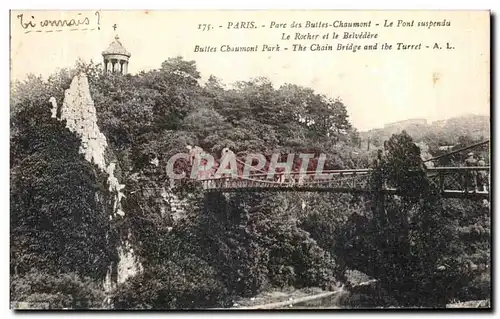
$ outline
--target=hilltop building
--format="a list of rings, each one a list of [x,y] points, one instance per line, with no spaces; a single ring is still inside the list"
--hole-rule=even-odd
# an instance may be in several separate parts
[[[115,72],[123,74],[128,74],[128,66],[131,55],[124,47],[120,41],[118,35],[116,35],[113,42],[109,46],[106,50],[102,52],[104,68],[104,72]]]

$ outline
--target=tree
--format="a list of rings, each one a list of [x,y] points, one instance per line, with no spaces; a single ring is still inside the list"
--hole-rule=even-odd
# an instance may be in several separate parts
[[[87,162],[79,152],[79,139],[60,122],[50,117],[49,103],[35,104],[28,100],[22,105],[18,105],[20,111],[12,118],[12,122],[18,129],[11,139],[12,146],[11,153],[12,162],[11,173],[11,270],[15,273],[22,274],[33,269],[43,270],[48,273],[55,274],[59,272],[76,272],[82,275],[101,280],[105,277],[108,265],[114,258],[109,226],[109,219],[111,200],[107,192],[107,180],[103,173],[94,165]]]
[[[115,250],[119,232],[124,230],[145,269],[144,273],[120,286],[112,300],[121,308],[171,308],[225,306],[234,295],[251,296],[270,287],[295,287],[318,286],[328,289],[349,269],[357,269],[379,280],[380,287],[394,295],[400,305],[441,305],[451,298],[487,297],[488,278],[486,269],[490,250],[488,209],[477,203],[454,202],[440,198],[421,171],[420,151],[408,133],[390,135],[385,129],[367,133],[381,148],[385,139],[385,152],[375,164],[371,187],[374,192],[385,183],[403,191],[398,197],[376,196],[361,197],[346,194],[266,193],[222,195],[203,194],[197,181],[185,180],[172,189],[164,167],[172,155],[187,151],[186,145],[199,146],[218,158],[223,148],[228,147],[239,156],[260,151],[269,159],[271,154],[304,153],[327,154],[325,169],[370,168],[378,150],[359,150],[360,134],[350,124],[347,109],[340,99],[332,99],[300,86],[287,84],[276,89],[268,79],[252,79],[227,87],[217,78],[211,76],[205,85],[199,85],[200,74],[194,62],[177,58],[165,60],[158,69],[133,75],[103,73],[99,65],[80,63],[73,69],[59,71],[46,81],[33,76],[16,85],[11,96],[11,171],[12,271],[23,276],[32,268],[50,276],[49,285],[62,271],[101,281],[111,261],[116,261]],[[109,224],[110,200],[105,176],[79,153],[79,138],[50,116],[48,99],[53,95],[60,103],[74,73],[87,72],[101,130],[109,142],[106,157],[118,163],[116,174],[125,185],[124,218]],[[171,191],[186,201],[180,221],[173,218],[168,196]],[[410,126],[431,143],[442,131]],[[189,162],[178,161],[175,169],[190,171]],[[308,169],[315,169],[318,159],[312,159]],[[294,169],[302,164],[296,159]]]
[[[31,271],[22,276],[16,275],[12,276],[10,286],[11,300],[29,304],[29,309],[102,309],[106,307],[105,302],[105,294],[96,282],[90,278],[81,276],[75,273],[67,273],[52,275],[36,271]]]
[[[411,138],[405,132],[392,136],[386,144],[386,154],[375,166],[374,183],[386,183],[402,191],[397,197],[389,197],[381,201],[377,198],[384,195],[374,193],[369,214],[353,214],[338,238],[336,249],[338,256],[348,256],[344,262],[351,268],[358,269],[379,280],[384,288],[391,292],[401,306],[443,306],[455,296],[462,286],[467,284],[470,278],[453,246],[458,240],[458,234],[450,211],[442,206],[445,200],[440,198],[437,193],[420,172],[420,158],[419,150],[413,143]]]
[[[227,290],[217,277],[213,268],[202,260],[193,256],[184,256],[180,259],[167,259],[160,265],[149,267],[144,273],[132,278],[118,287],[112,298],[115,309],[146,309],[151,310],[174,309],[194,309],[198,308],[223,307],[230,305],[230,295],[228,295]]]

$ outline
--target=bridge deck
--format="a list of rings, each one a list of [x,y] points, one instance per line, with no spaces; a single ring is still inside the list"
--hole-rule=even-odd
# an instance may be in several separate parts
[[[247,177],[234,177],[230,176],[204,179],[200,180],[206,192],[262,192],[275,191],[284,192],[288,191],[297,192],[320,192],[343,193],[372,193],[368,184],[371,169],[350,169],[346,170],[324,171],[321,179],[314,179],[316,172],[293,172],[287,175],[283,173],[273,174],[254,174]],[[475,180],[480,172],[489,172],[489,167],[437,167],[426,170],[428,179],[440,189],[443,197],[454,198],[490,199],[489,191],[474,191],[470,181]],[[382,192],[395,195],[405,195],[394,188],[385,188]],[[489,180],[483,180],[489,190]]]
[[[302,187],[281,186],[283,187],[235,187],[213,188],[205,188],[205,192],[225,192],[229,193],[244,192],[320,192],[341,193],[364,194],[370,193],[369,190],[362,188],[349,188],[327,187],[301,186]],[[483,199],[489,199],[490,195],[488,191],[473,191],[451,190],[445,190],[441,193],[444,198],[460,198]],[[391,195],[404,195],[396,189],[385,189],[381,192]]]

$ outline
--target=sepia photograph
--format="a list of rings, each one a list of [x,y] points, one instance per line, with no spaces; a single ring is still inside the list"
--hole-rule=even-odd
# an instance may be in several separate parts
[[[244,310],[428,310],[445,309],[492,310],[492,277],[490,65],[491,12],[486,10],[452,11],[282,10],[10,10],[10,199],[10,309],[15,310]]]

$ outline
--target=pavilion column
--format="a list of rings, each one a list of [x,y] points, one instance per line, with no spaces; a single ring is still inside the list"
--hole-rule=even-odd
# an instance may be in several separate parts
[[[115,59],[113,59],[112,62],[112,72],[116,72],[118,67],[118,61]]]
[[[108,49],[104,50],[102,54],[104,65],[104,72],[108,72],[126,74],[128,73],[128,61],[131,55],[123,46],[119,39],[118,34],[114,38],[115,40],[109,45]]]

